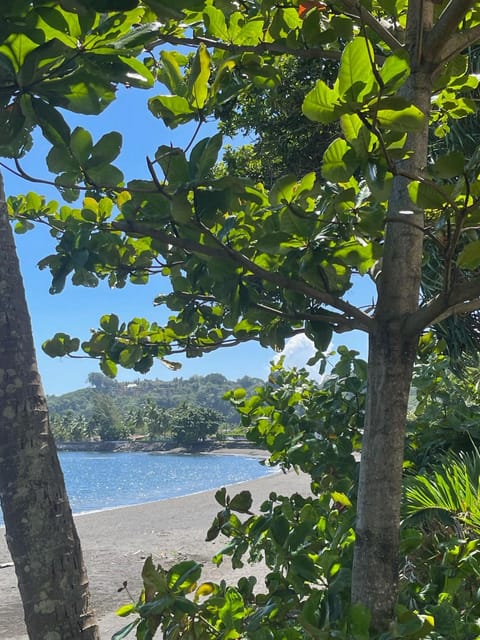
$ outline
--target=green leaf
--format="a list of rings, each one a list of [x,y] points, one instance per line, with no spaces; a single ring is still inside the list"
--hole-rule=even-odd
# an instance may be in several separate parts
[[[42,348],[45,353],[51,357],[62,357],[78,350],[81,342],[76,338],[72,338],[67,334],[59,332],[55,334],[53,338],[47,340],[42,344]]]
[[[166,126],[172,129],[195,118],[197,111],[192,108],[188,100],[184,96],[159,96],[149,99],[148,104],[150,110],[154,116],[163,120]]]
[[[75,178],[72,183],[76,183],[79,180],[81,171],[79,163],[73,156],[69,147],[61,146],[54,146],[47,155],[46,161],[48,167],[51,172],[59,174],[67,171],[75,173]]]
[[[152,73],[141,61],[131,57],[123,56],[118,56],[112,64],[109,76],[111,80],[117,83],[121,83],[129,87],[135,87],[143,89],[148,89],[154,86],[155,79]]]
[[[74,157],[79,163],[81,165],[85,164],[90,156],[93,148],[93,143],[91,134],[86,130],[81,127],[76,127],[72,133],[70,141],[70,148]]]
[[[158,72],[158,78],[170,91],[174,95],[185,97],[186,91],[186,83],[180,69],[179,61],[186,62],[186,57],[176,51],[163,50],[160,54],[160,68]]]
[[[99,323],[102,329],[107,333],[114,335],[118,332],[119,328],[119,319],[117,315],[113,314],[103,315],[100,319]]]
[[[70,141],[70,129],[60,112],[47,102],[32,96],[31,101],[32,108],[37,122],[41,128],[45,138],[54,145],[64,145],[68,146]]]
[[[472,270],[477,269],[480,265],[480,240],[476,240],[466,245],[460,253],[457,259],[457,263],[458,267],[463,269]]]
[[[422,111],[414,105],[410,105],[403,98],[397,97],[391,97],[380,100],[379,108],[376,113],[376,117],[381,126],[397,131],[412,131],[421,129],[424,125],[425,117]]]
[[[225,41],[229,41],[229,30],[228,30],[225,18],[225,13],[219,9],[213,6],[206,6],[203,12],[205,23],[208,33],[215,38]]]
[[[393,181],[393,176],[384,163],[380,161],[369,161],[364,165],[365,169],[365,177],[369,188],[374,196],[379,202],[383,202],[387,201],[390,195]]]
[[[161,595],[166,593],[168,591],[168,587],[165,572],[161,567],[156,568],[154,564],[151,556],[148,556],[145,561],[142,570],[142,578],[146,591],[151,591],[156,592]]]
[[[95,144],[91,150],[91,156],[88,161],[87,165],[89,168],[98,165],[111,163],[120,153],[122,145],[122,135],[117,132],[111,132],[102,136],[99,141]]]
[[[207,100],[209,91],[210,65],[210,55],[205,45],[201,44],[198,49],[193,61],[188,84],[188,94],[190,103],[193,108],[197,110],[203,108]]]
[[[298,183],[296,176],[292,174],[288,174],[277,179],[270,191],[269,198],[272,205],[291,203],[294,197],[295,188]]]
[[[221,133],[218,133],[213,136],[202,140],[192,149],[189,160],[190,176],[191,180],[198,180],[207,177],[217,160],[222,144],[223,137]]]
[[[315,582],[317,579],[317,575],[314,562],[309,556],[302,554],[293,557],[291,564],[291,570],[298,576],[303,580],[310,582]]]
[[[121,606],[121,607],[117,609],[116,614],[117,615],[121,617],[125,617],[136,611],[136,607],[134,603],[129,603],[129,604]]]
[[[179,193],[172,197],[171,204],[171,215],[174,220],[179,223],[186,223],[191,219],[192,215],[192,206],[188,199],[184,193]]]
[[[331,493],[332,500],[336,503],[337,503],[345,507],[349,507],[353,506],[349,498],[344,493],[336,491],[335,491]]]
[[[117,375],[118,369],[117,365],[110,359],[106,357],[103,357],[100,362],[100,368],[103,373],[108,377],[113,378]]]
[[[138,345],[129,345],[121,351],[118,357],[119,364],[123,367],[128,368],[133,368],[138,361],[142,359],[143,355],[143,348]]]
[[[252,505],[252,496],[250,491],[245,490],[234,496],[231,500],[229,504],[229,508],[234,511],[241,513],[245,513],[250,514],[250,509]]]
[[[28,123],[26,118],[23,113],[19,102],[18,101],[0,110],[0,155],[7,157],[20,157],[31,147],[32,143],[30,132],[33,126]]]
[[[86,173],[88,177],[88,182],[93,184],[99,188],[106,188],[115,187],[121,184],[124,178],[123,174],[119,169],[112,165],[103,165],[90,167],[88,162],[86,168]]]
[[[168,19],[181,20],[184,16],[183,12],[179,8],[179,4],[177,0],[148,0],[148,4],[149,8],[153,10],[157,15],[161,19]],[[185,2],[181,4],[185,6]]]
[[[177,187],[188,183],[190,179],[190,166],[182,149],[165,145],[161,145],[157,150],[154,157],[161,167],[170,186]]]
[[[364,605],[357,603],[351,606],[348,615],[351,631],[356,640],[367,640],[371,637],[369,632],[371,620],[371,613]]]
[[[227,506],[226,505],[226,489],[227,488],[223,487],[215,492],[215,500],[223,507]]]
[[[107,78],[103,77],[98,70],[92,71],[83,70],[72,75],[71,79],[50,80],[41,84],[38,90],[38,95],[54,104],[65,108],[76,113],[91,115],[98,115],[115,99],[115,85]]]
[[[112,640],[122,640],[128,636],[133,629],[138,626],[139,622],[140,622],[140,618],[136,620],[131,622],[113,635],[111,639]]]
[[[342,112],[340,105],[340,98],[337,88],[332,89],[322,80],[318,80],[314,88],[305,97],[302,107],[302,111],[306,117],[311,120],[327,124],[334,122],[339,118]]]
[[[412,181],[408,186],[409,195],[413,203],[417,205],[418,207],[428,209],[443,209],[445,205],[445,198],[440,191],[435,190],[431,185],[416,181]]]
[[[330,324],[323,322],[318,322],[310,321],[306,323],[306,336],[313,341],[316,349],[321,353],[327,350],[331,342],[333,330]]]
[[[342,55],[336,86],[341,100],[347,102],[350,108],[355,108],[359,106],[374,94],[378,94],[379,88],[372,67],[374,54],[373,49],[369,41],[362,37],[357,37],[346,46]]]
[[[276,543],[283,546],[286,541],[290,531],[290,527],[288,519],[281,515],[278,515],[271,520],[270,527],[273,537]]]
[[[380,71],[380,76],[383,80],[385,92],[395,92],[402,86],[410,74],[410,67],[407,53],[402,51],[403,52],[397,52],[386,59]]]
[[[456,151],[439,157],[431,169],[431,172],[438,177],[446,179],[453,178],[462,175],[465,171],[465,159],[464,154],[460,151]]]
[[[201,575],[202,567],[200,564],[192,560],[187,560],[174,565],[168,572],[167,579],[169,587],[173,590],[185,590],[189,591],[191,587],[195,585]]]
[[[353,150],[343,138],[336,138],[327,149],[323,157],[321,172],[324,178],[333,182],[347,182],[357,167],[357,159]]]
[[[36,8],[36,12],[48,26],[52,27],[56,31],[67,33],[69,32],[69,25],[63,14],[60,10],[49,7],[44,7],[40,6]]]

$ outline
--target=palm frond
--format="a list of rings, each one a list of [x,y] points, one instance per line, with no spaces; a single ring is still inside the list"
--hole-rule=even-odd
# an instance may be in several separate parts
[[[476,451],[472,454],[451,454],[440,464],[435,467],[431,473],[418,475],[407,478],[405,489],[404,506],[405,519],[403,523],[412,526],[417,526],[421,523],[430,523],[434,520],[451,526],[455,523],[480,535],[480,453]]]

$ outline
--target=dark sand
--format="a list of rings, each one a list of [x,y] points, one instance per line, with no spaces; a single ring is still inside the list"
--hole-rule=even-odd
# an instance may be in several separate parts
[[[239,570],[233,571],[227,559],[218,569],[211,561],[212,556],[225,545],[226,539],[222,538],[212,542],[205,542],[205,535],[215,515],[220,508],[214,499],[214,490],[184,497],[81,515],[75,517],[90,581],[92,597],[103,640],[111,639],[111,635],[128,623],[129,618],[120,618],[114,614],[118,607],[128,602],[128,595],[117,591],[125,580],[133,596],[138,597],[141,584],[141,570],[146,556],[152,555],[155,562],[167,567],[183,559],[192,559],[204,565],[203,579],[237,581],[242,574]],[[18,592],[14,568],[10,566],[0,569],[0,640],[27,640],[20,598]],[[251,490],[254,499],[253,510],[273,491],[287,496],[296,491],[305,494],[309,494],[309,478],[292,472],[285,474],[279,472],[263,478],[234,485],[228,490],[232,494],[244,489]],[[0,566],[11,561],[3,534],[4,529],[0,528]],[[246,566],[242,571],[247,575],[256,575],[261,579],[263,568]],[[235,451],[238,455],[250,455],[259,452]],[[221,449],[220,453],[232,453]]]

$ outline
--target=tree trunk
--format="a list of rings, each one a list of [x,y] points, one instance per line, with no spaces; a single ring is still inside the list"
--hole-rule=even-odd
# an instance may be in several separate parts
[[[6,527],[6,538],[14,563],[23,604],[27,630],[31,640],[98,640],[99,636],[94,613],[91,607],[87,579],[79,541],[65,489],[63,477],[49,425],[46,401],[37,367],[30,320],[12,232],[7,215],[3,182],[0,176],[0,473],[0,499]]]
[[[377,630],[385,630],[391,621],[397,596],[400,511],[402,484],[402,467],[404,456],[404,432],[413,364],[416,350],[416,340],[404,341],[400,326],[395,330],[390,326],[371,337],[369,348],[369,373],[366,412],[366,424],[363,442],[359,484],[356,530],[356,539],[352,586],[353,601],[362,603],[372,612],[372,627]]]
[[[374,332],[370,335],[365,429],[362,448],[357,507],[356,537],[352,581],[352,600],[366,606],[372,613],[372,628],[384,631],[392,620],[398,589],[399,536],[405,425],[408,407],[408,399],[418,339],[418,335],[407,335],[404,329],[405,320],[417,311],[419,303],[424,231],[424,214],[411,201],[407,189],[410,175],[421,175],[427,163],[428,145],[428,119],[432,86],[432,77],[420,69],[419,34],[431,27],[433,6],[430,2],[423,3],[410,2],[407,20],[407,44],[409,48],[412,72],[403,92],[404,96],[423,111],[426,116],[423,129],[408,135],[407,148],[413,151],[412,157],[398,163],[387,213],[382,271],[379,280]]]

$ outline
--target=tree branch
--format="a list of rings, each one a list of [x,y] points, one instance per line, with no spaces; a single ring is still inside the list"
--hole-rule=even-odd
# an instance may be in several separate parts
[[[342,4],[365,24],[369,26],[393,51],[397,51],[403,48],[403,44],[379,21],[363,6],[357,0],[341,0]]]
[[[149,50],[163,44],[170,44],[178,46],[192,46],[196,47],[202,44],[208,47],[227,51],[232,54],[251,53],[279,55],[283,55],[287,54],[307,59],[325,59],[340,60],[341,55],[340,51],[320,49],[321,48],[303,49],[295,49],[273,42],[260,42],[256,45],[237,45],[230,43],[214,40],[203,36],[187,37],[181,37],[165,34],[149,46]]]
[[[430,31],[425,33],[423,51],[424,59],[432,64],[436,68],[449,57],[445,55],[446,50],[450,48],[452,40],[456,38],[456,33],[458,26],[467,13],[475,4],[475,0],[451,0],[447,5],[437,22]]]
[[[480,276],[456,286],[449,292],[440,294],[434,298],[409,317],[405,323],[405,330],[408,335],[415,335],[421,333],[425,328],[431,325],[436,324],[453,315],[460,313],[468,313],[480,309]]]
[[[480,40],[480,25],[479,25],[466,31],[455,34],[446,42],[443,51],[443,57],[438,63],[434,73],[440,70],[441,67],[452,58],[462,52],[462,51]]]
[[[323,309],[320,313],[286,312],[264,304],[265,303],[256,303],[255,307],[260,310],[270,314],[287,320],[296,321],[326,322],[335,325],[335,332],[340,333],[351,330],[350,325],[351,321],[343,315]]]
[[[357,329],[367,332],[372,330],[374,322],[372,318],[353,305],[329,293],[319,291],[304,281],[288,278],[279,273],[266,270],[250,260],[245,256],[237,251],[223,244],[217,246],[207,245],[188,238],[183,238],[169,234],[159,229],[134,221],[116,221],[106,227],[115,231],[122,231],[128,235],[132,234],[152,237],[164,243],[184,250],[189,252],[230,261],[262,279],[281,288],[298,292],[313,300],[341,311],[343,314],[336,314],[335,320],[331,319],[332,323],[337,322],[352,329]]]

